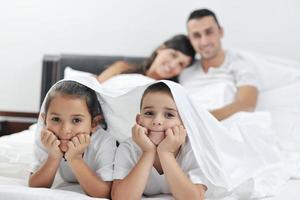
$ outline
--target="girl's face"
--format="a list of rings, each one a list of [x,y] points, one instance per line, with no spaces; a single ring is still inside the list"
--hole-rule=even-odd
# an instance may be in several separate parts
[[[51,101],[49,105],[47,113],[45,119],[46,128],[54,133],[60,141],[60,148],[62,152],[65,152],[69,149],[67,144],[72,138],[78,134],[89,134],[95,131],[98,124],[94,122],[93,123],[85,100],[80,98],[64,95],[56,95]]]
[[[148,76],[153,78],[157,80],[163,79],[167,79],[172,78],[180,74],[182,71],[184,69],[190,64],[192,59],[191,57],[186,55],[179,51],[172,49],[164,48],[166,49],[163,49],[157,50],[157,55],[150,68],[147,73]]]
[[[176,126],[183,125],[181,120],[174,101],[172,97],[168,93],[164,92],[150,92],[144,97],[142,105],[141,114],[137,118],[137,123],[144,127],[148,130],[148,136],[153,143],[157,146],[165,137],[165,131],[169,128]]]

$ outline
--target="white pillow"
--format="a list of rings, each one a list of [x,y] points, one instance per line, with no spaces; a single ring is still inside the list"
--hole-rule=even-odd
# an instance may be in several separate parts
[[[72,68],[68,66],[68,67],[65,68],[64,73],[64,78],[67,79],[68,79],[75,76],[93,77],[95,77],[95,75],[91,73],[77,70],[73,69]]]
[[[153,79],[148,77],[141,74],[121,74],[113,77],[102,83],[103,86],[107,88],[115,89],[132,88],[139,86],[145,85],[147,84],[156,81]]]
[[[265,91],[280,88],[280,87],[295,83],[296,81],[300,80],[300,62],[292,61],[285,59],[281,59],[269,57],[264,56],[244,51],[239,51],[238,54],[242,57],[251,62],[257,70],[260,77],[261,83],[261,91]]]

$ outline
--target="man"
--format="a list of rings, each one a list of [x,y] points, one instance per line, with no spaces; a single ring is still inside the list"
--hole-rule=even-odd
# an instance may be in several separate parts
[[[206,94],[201,93],[199,89],[203,84],[203,81],[212,79],[216,80],[220,80],[220,77],[224,77],[232,81],[236,88],[236,92],[233,97],[232,101],[218,108],[211,109],[211,112],[219,121],[227,118],[237,112],[244,111],[254,111],[256,105],[258,93],[258,83],[257,76],[252,66],[238,56],[231,52],[225,51],[222,47],[221,40],[224,34],[223,28],[220,25],[215,14],[211,11],[207,9],[200,9],[192,12],[187,21],[188,34],[193,47],[197,53],[201,56],[200,60],[195,62],[193,66],[185,70],[179,78],[179,82],[189,90],[192,95],[197,96],[205,96]]]

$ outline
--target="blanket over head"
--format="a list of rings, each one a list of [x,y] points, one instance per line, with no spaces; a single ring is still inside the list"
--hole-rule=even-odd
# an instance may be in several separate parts
[[[183,87],[176,83],[169,81],[161,81],[167,84],[171,91],[178,110],[184,125],[187,131],[189,139],[197,161],[203,172],[208,182],[207,198],[215,199],[230,195],[237,195],[243,199],[258,196],[272,195],[288,178],[288,176],[283,169],[280,156],[277,151],[273,146],[265,146],[268,142],[263,141],[264,137],[260,140],[259,138],[254,138],[248,135],[235,135],[230,132],[206,110],[194,102]],[[141,97],[146,87],[152,83],[134,88],[110,90],[99,84],[96,79],[89,77],[74,77],[71,79],[66,79],[61,81],[72,80],[81,83],[96,91],[108,127],[107,131],[121,142],[131,136],[131,128],[134,124],[136,115],[139,111]],[[39,122],[38,135],[43,124],[40,116]],[[255,183],[266,183],[260,185]],[[43,111],[44,101],[41,111]],[[39,140],[38,136],[35,140]]]

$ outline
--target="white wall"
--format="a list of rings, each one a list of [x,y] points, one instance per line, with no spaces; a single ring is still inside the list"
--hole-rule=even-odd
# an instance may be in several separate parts
[[[76,53],[84,54],[131,55],[146,56],[162,41],[176,33],[186,33],[185,26],[186,19],[191,11],[197,8],[208,7],[215,11],[225,29],[224,47],[240,48],[265,54],[300,60],[300,24],[298,20],[300,16],[300,0],[247,0],[243,1],[233,0],[186,0],[182,1],[168,0],[153,0],[149,1],[137,0],[111,0],[107,1],[95,0],[82,1],[76,0],[0,0],[0,106],[0,110],[37,112],[39,108],[39,102],[41,75],[41,62],[44,54]]]

